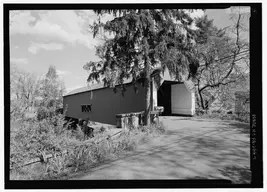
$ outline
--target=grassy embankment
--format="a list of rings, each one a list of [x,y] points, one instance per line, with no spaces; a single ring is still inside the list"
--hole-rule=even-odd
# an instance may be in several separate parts
[[[145,126],[134,129],[130,131],[122,130],[122,132],[113,137],[105,138],[108,132],[108,128],[102,128],[100,132],[95,133],[95,137],[84,141],[83,133],[79,127],[75,130],[67,130],[64,125],[64,121],[62,116],[57,116],[50,119],[45,119],[41,121],[27,121],[11,122],[10,155],[10,164],[13,168],[10,172],[10,180],[35,180],[58,179],[67,177],[69,174],[83,170],[88,170],[101,164],[124,156],[134,151],[137,145],[148,140],[153,137],[157,136],[164,132],[164,128],[161,124],[148,127]],[[18,168],[17,166],[21,165],[30,160],[37,157],[41,157],[42,162]],[[46,159],[48,154],[53,154],[52,158]]]

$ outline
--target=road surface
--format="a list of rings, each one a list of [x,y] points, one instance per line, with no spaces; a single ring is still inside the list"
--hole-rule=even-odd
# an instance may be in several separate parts
[[[166,131],[162,136],[158,137],[143,145],[139,146],[133,154],[125,158],[108,163],[100,166],[80,175],[75,176],[74,180],[128,179],[193,179],[197,178],[208,179],[229,179],[235,183],[249,183],[251,175],[250,170],[250,128],[248,124],[241,123],[234,121],[227,121],[204,119],[199,119],[187,117],[161,117],[161,120],[166,127]]]

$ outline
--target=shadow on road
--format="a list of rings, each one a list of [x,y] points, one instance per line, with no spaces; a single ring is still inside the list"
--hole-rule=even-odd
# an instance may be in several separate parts
[[[108,178],[126,179],[124,177],[138,179],[190,179],[194,178],[217,179],[225,179],[230,180],[234,183],[249,183],[251,178],[251,173],[249,167],[250,162],[249,149],[249,126],[241,123],[240,124],[231,122],[232,123],[226,123],[219,127],[208,128],[199,126],[197,129],[190,129],[190,123],[187,129],[168,129],[165,133],[159,140],[162,140],[157,145],[153,145],[138,151],[138,150],[131,155],[118,160],[116,160],[98,168],[97,169],[98,172],[102,170],[104,175],[108,173],[105,170],[109,169]]]
[[[229,127],[235,129],[240,132],[244,134],[250,134],[250,126],[249,124],[234,122],[232,122],[228,124]]]

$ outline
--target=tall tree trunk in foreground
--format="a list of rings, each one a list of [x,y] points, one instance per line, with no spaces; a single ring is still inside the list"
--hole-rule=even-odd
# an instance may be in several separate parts
[[[145,109],[144,124],[146,125],[150,125],[151,121],[150,115],[151,111],[151,85],[150,81],[152,80],[148,79],[145,79]]]
[[[144,123],[146,125],[150,125],[151,121],[151,114],[150,116],[151,110],[151,94],[152,96],[151,87],[151,82],[150,71],[150,67],[146,60],[145,63],[145,82],[144,86],[145,90],[145,106]]]

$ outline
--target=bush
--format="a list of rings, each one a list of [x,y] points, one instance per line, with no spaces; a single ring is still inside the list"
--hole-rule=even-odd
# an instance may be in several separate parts
[[[101,133],[105,132],[106,130],[106,128],[102,126],[101,127],[99,131]]]
[[[165,128],[163,124],[160,122],[157,124],[152,124],[149,126],[139,126],[141,127],[137,128],[143,132],[146,132],[148,134],[153,134],[151,133],[156,134],[161,134],[165,132]]]
[[[66,138],[69,133],[63,128],[62,123],[55,117],[52,119],[39,121],[27,122],[20,122],[20,128],[16,130],[11,130],[11,144],[10,148],[11,156],[11,162],[15,162],[15,164],[20,164],[33,158],[35,158],[41,155],[40,152],[49,153],[56,152],[61,150],[63,146],[67,145]],[[57,124],[55,127],[55,123]]]
[[[105,130],[104,129],[93,138],[84,141],[83,133],[80,126],[78,125],[76,130],[67,130],[67,124],[62,115],[58,114],[58,115],[38,121],[23,121],[17,122],[17,126],[12,126],[11,131],[10,166],[15,167],[11,172],[11,179],[51,179],[59,177],[63,174],[67,174],[68,172],[77,171],[85,167],[96,166],[104,161],[116,158],[131,151],[135,150],[138,142],[142,140],[147,140],[152,136],[158,135],[164,132],[164,128],[162,124],[140,127],[123,132],[115,138],[103,139]],[[32,165],[20,168],[16,168],[17,166],[37,157],[43,159],[43,162],[38,165]],[[52,154],[53,158],[48,159],[43,158],[48,155],[48,154]]]
[[[237,116],[236,119],[242,122],[244,122],[249,123],[250,121],[250,113],[241,113],[237,115],[235,116]]]
[[[208,113],[200,113],[196,116],[203,118],[217,119],[226,120],[233,120],[249,123],[250,121],[250,117],[249,113],[242,114],[238,114],[238,115],[234,113],[234,114],[229,113],[222,111],[211,111]]]

